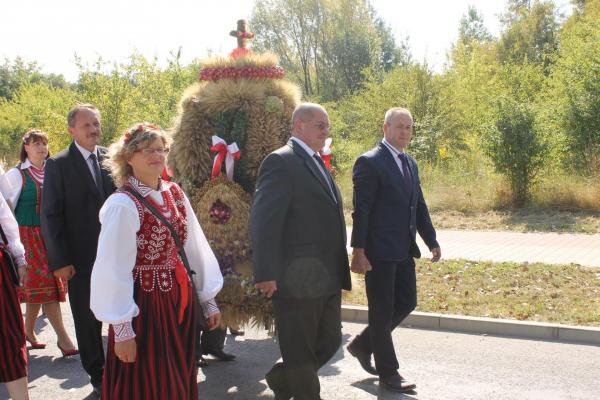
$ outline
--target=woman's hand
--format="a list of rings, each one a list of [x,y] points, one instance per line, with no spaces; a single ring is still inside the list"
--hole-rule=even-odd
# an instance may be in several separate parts
[[[24,286],[26,282],[28,266],[27,264],[23,264],[18,266],[18,270],[19,280],[20,286]]]
[[[135,338],[134,338],[119,342],[115,342],[114,349],[116,356],[123,362],[128,363],[132,363],[136,361],[137,348]]]

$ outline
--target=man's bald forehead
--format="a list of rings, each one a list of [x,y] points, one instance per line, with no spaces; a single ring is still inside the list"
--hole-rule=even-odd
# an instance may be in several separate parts
[[[292,115],[292,125],[299,119],[304,122],[311,121],[314,117],[314,112],[322,112],[326,114],[326,110],[320,105],[315,103],[302,103],[295,109]]]
[[[386,113],[384,119],[384,123],[389,125],[390,123],[391,125],[392,120],[395,115],[404,115],[408,116],[411,120],[412,121],[413,119],[411,114],[409,110],[405,108],[401,107],[396,107],[389,109]]]

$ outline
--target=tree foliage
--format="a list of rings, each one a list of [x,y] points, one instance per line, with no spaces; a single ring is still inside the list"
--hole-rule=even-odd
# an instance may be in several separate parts
[[[546,146],[537,133],[535,126],[535,116],[532,107],[526,103],[521,103],[508,96],[500,96],[496,102],[496,111],[498,116],[494,126],[487,137],[487,148],[488,154],[498,172],[506,176],[510,184],[513,203],[516,206],[523,206],[529,199],[532,185],[543,164]]]
[[[330,113],[335,159],[339,172],[349,171],[356,156],[373,146],[382,136],[383,115],[389,107],[404,106],[411,110],[415,120],[415,134],[409,150],[427,170],[444,177],[446,171],[459,171],[465,176],[488,174],[494,167],[511,186],[515,205],[526,202],[537,177],[561,173],[582,173],[596,177],[600,171],[600,0],[573,0],[574,10],[571,16],[562,20],[551,0],[509,0],[502,21],[500,37],[491,36],[480,13],[473,7],[468,8],[457,27],[458,38],[449,51],[447,62],[442,71],[433,70],[426,62],[415,62],[405,41],[395,41],[391,27],[363,0],[258,0],[255,5],[250,26],[256,36],[255,51],[270,50],[278,55],[288,77],[302,85],[305,99],[323,102]],[[30,126],[49,131],[53,152],[65,147],[70,138],[66,132],[65,114],[76,101],[97,103],[103,115],[104,144],[109,144],[121,131],[134,122],[148,120],[168,128],[184,88],[195,80],[199,64],[180,65],[180,53],[174,53],[165,66],[135,54],[126,62],[119,64],[106,63],[101,58],[89,66],[79,62],[80,74],[76,84],[65,83],[61,76],[42,74],[37,64],[17,59],[0,65],[0,152],[10,163],[14,162],[20,137]]]
[[[508,10],[504,15],[502,21],[505,27],[498,44],[498,56],[500,61],[515,64],[527,61],[544,67],[544,72],[548,74],[559,46],[558,33],[559,26],[557,21],[556,8],[552,1],[528,0],[509,0],[508,5]]]
[[[347,94],[357,92],[365,78],[364,70],[388,71],[398,64],[407,62],[409,58],[406,45],[397,46],[393,38],[391,30],[366,2],[359,0],[261,0],[256,2],[251,19],[251,26],[256,35],[255,49],[272,51],[279,55],[282,64],[290,76],[300,83],[306,96],[318,96],[325,100],[336,100]]]
[[[134,54],[127,63],[115,64],[109,69],[109,64],[99,58],[92,66],[79,62],[80,75],[77,84],[59,88],[46,81],[39,81],[35,83],[22,83],[10,99],[0,99],[0,150],[3,156],[9,163],[13,163],[18,156],[17,152],[21,137],[27,129],[35,127],[46,131],[50,137],[50,150],[55,152],[67,146],[71,137],[67,134],[66,117],[69,110],[77,103],[92,103],[98,107],[102,114],[103,144],[110,144],[122,131],[135,122],[150,121],[169,129],[183,90],[194,81],[199,67],[198,64],[181,65],[179,52],[172,55],[165,68],[160,68],[155,60],[150,61],[141,56]]]
[[[5,59],[4,64],[0,66],[0,97],[9,100],[18,92],[22,85],[31,84],[42,82],[51,87],[58,88],[66,88],[68,85],[63,76],[55,74],[43,74],[36,62],[27,62],[19,56],[13,61]]]

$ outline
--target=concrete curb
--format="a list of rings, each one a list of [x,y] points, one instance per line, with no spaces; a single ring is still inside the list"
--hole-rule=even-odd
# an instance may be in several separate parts
[[[501,319],[473,317],[447,314],[427,313],[415,311],[406,318],[401,325],[407,327],[479,334],[484,334],[522,338],[537,339],[595,345],[600,347],[600,328],[572,326],[539,322],[537,323]],[[360,306],[342,305],[342,320],[350,322],[361,322],[366,323],[368,319],[367,307]]]

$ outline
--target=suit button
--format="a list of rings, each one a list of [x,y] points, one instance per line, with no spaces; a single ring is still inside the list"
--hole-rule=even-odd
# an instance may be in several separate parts
[[[413,229],[413,225],[411,225],[408,227],[412,230]]]

